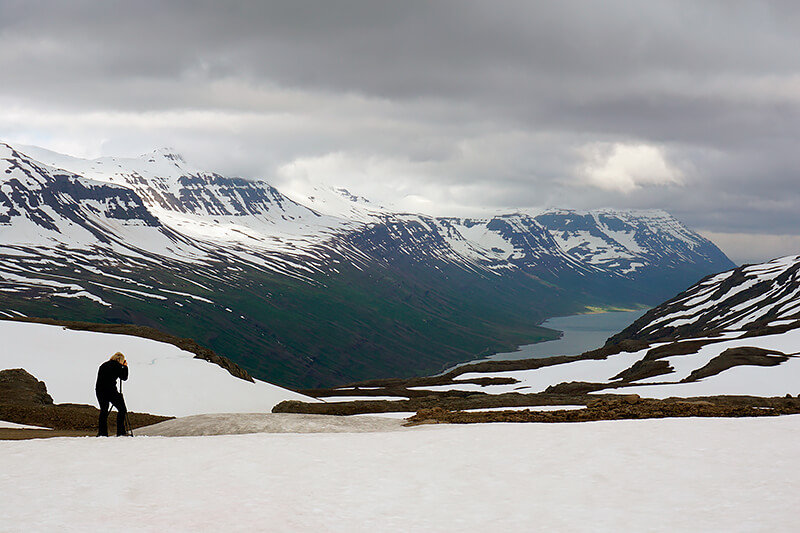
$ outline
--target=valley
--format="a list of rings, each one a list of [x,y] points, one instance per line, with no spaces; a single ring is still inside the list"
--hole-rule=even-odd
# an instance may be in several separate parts
[[[428,417],[445,421],[555,421],[672,416],[765,416],[794,413],[800,404],[800,309],[796,296],[800,288],[800,256],[791,256],[756,265],[748,265],[705,278],[679,295],[654,308],[598,348],[580,354],[523,360],[483,361],[457,367],[447,373],[423,378],[372,380],[329,389],[305,390],[306,394],[326,400],[324,404],[311,405],[289,400],[275,407],[276,412],[330,413],[344,414],[402,411],[411,414],[425,408]],[[554,414],[512,414],[500,412],[461,416],[460,410],[507,407],[517,409],[554,403],[585,405],[588,411]],[[723,414],[726,409],[745,408],[742,415]]]

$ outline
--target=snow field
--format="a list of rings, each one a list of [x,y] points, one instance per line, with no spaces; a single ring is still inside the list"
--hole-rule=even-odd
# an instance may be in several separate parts
[[[439,391],[452,390],[485,392],[491,394],[501,394],[509,392],[534,393],[543,392],[548,386],[570,381],[609,382],[611,378],[632,365],[644,356],[646,349],[638,352],[626,353],[611,356],[605,360],[584,360],[550,366],[542,367],[537,369],[494,372],[472,372],[463,374],[457,377],[456,381],[487,377],[508,377],[517,379],[519,383],[504,385],[492,385],[482,386],[477,384],[469,383],[423,387],[410,387],[415,390],[428,390]]]
[[[728,348],[753,346],[793,354],[800,352],[800,328],[779,334],[745,338],[732,338],[705,346],[693,354],[668,356],[663,358],[673,368],[673,372],[639,380],[636,385],[622,388],[601,390],[600,393],[635,394],[648,398],[688,397],[722,395],[746,395],[768,397],[800,394],[800,357],[795,356],[777,366],[767,367],[749,365],[737,366],[695,382],[676,383],[690,375],[692,371],[701,368]],[[472,372],[463,374],[454,379],[455,384],[425,387],[413,387],[413,389],[439,391],[454,390],[484,392],[490,394],[500,394],[517,391],[524,393],[542,392],[549,386],[564,382],[581,381],[600,383],[615,383],[610,379],[643,358],[651,348],[661,345],[657,343],[648,348],[635,352],[613,355],[604,360],[583,360],[536,369],[494,372]],[[458,382],[481,377],[509,377],[517,379],[518,383],[503,385],[481,385]],[[739,336],[744,332],[727,332],[723,337]]]
[[[94,389],[98,367],[117,351],[124,352],[129,365],[130,377],[122,386],[128,410],[170,416],[184,416],[197,414],[237,412],[241,413],[270,412],[273,406],[283,400],[316,401],[311,398],[262,381],[253,383],[236,378],[217,365],[195,358],[193,354],[169,344],[131,336],[68,330],[58,326],[0,320],[0,336],[7,347],[0,351],[0,369],[22,368],[46,384],[48,392],[56,403],[75,403],[97,405]]]
[[[384,433],[296,434],[261,434],[209,437],[139,437],[124,439],[69,438],[0,442],[0,528],[4,531],[147,531],[404,532],[661,531],[795,532],[795,498],[800,488],[800,467],[793,444],[800,438],[800,416],[759,419],[675,419],[557,424],[494,424],[459,426],[426,426]]]

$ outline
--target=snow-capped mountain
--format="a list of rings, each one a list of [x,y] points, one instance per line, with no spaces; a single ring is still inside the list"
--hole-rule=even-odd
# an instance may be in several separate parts
[[[88,161],[30,147],[23,150],[0,144],[0,313],[76,320],[140,323],[196,339],[262,376],[278,373],[282,384],[307,384],[350,380],[377,372],[419,372],[552,334],[535,327],[546,316],[571,313],[588,306],[650,304],[665,299],[705,275],[731,267],[730,261],[713,245],[664,212],[572,211],[556,210],[537,213],[511,213],[483,218],[451,218],[395,213],[344,190],[320,188],[305,197],[309,207],[286,196],[264,181],[228,177],[194,168],[171,150],[161,150],[136,158],[104,158]]]
[[[302,197],[312,209],[293,201],[265,182],[231,178],[199,170],[187,164],[183,157],[166,148],[137,158],[103,158],[89,161],[27,146],[28,151],[51,165],[100,182],[119,185],[134,191],[160,222],[184,234],[203,240],[245,243],[249,246],[284,252],[300,247],[307,249],[338,235],[349,234],[370,225],[386,225],[386,242],[376,243],[377,247],[392,245],[399,252],[419,257],[429,252],[438,257],[483,268],[533,268],[540,271],[564,269],[633,277],[646,267],[709,262],[730,266],[722,253],[707,240],[685,227],[664,211],[629,211],[599,210],[584,213],[570,210],[550,210],[539,213],[509,213],[487,218],[453,218],[394,213],[346,190],[318,186]]]
[[[343,188],[320,185],[311,185],[307,190],[288,193],[291,197],[300,203],[320,213],[338,218],[362,222],[374,222],[384,215],[391,214],[391,210],[372,202],[367,198],[352,193],[348,190]]]
[[[305,256],[308,249],[335,234],[351,227],[348,220],[322,215],[293,201],[265,182],[233,178],[202,171],[186,163],[183,157],[166,148],[135,158],[119,158],[107,157],[94,160],[84,160],[32,147],[26,149],[51,165],[96,181],[133,191],[152,215],[162,224],[185,236],[198,241],[211,243],[215,247],[222,245],[245,245],[250,248],[289,255]]]
[[[0,228],[4,244],[28,243],[33,244],[65,244],[88,246],[97,243],[126,247],[136,233],[169,239],[172,235],[165,231],[158,219],[147,210],[139,196],[128,189],[109,185],[47,166],[35,161],[6,145],[0,143],[0,170],[2,177],[0,184]]]
[[[688,262],[697,262],[700,256],[711,262],[725,262],[724,255],[704,238],[687,228],[663,210],[641,211],[597,210],[584,213],[568,210],[552,210],[537,216],[536,220],[546,228],[561,247],[577,260],[591,265],[612,269],[623,275],[630,274],[654,265],[678,265]]]

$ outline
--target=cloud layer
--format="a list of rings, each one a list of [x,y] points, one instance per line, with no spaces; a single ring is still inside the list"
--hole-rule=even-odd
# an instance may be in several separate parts
[[[191,159],[221,171],[262,178],[288,188],[297,180],[327,181],[387,203],[450,213],[511,207],[634,207],[667,209],[692,227],[723,237],[740,262],[793,252],[796,239],[774,239],[770,249],[746,253],[748,238],[800,234],[797,144],[800,140],[800,9],[793,2],[628,2],[425,1],[373,2],[367,0],[268,2],[36,2],[0,1],[0,140],[40,145],[81,156],[134,155],[164,145],[173,146]]]

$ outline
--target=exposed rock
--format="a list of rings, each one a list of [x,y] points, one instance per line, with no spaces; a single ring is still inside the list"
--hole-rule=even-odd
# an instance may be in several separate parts
[[[629,368],[624,370],[612,378],[611,381],[618,380],[628,383],[655,376],[671,373],[673,369],[667,361],[661,360],[656,361],[644,359],[635,363]]]
[[[638,394],[629,394],[622,397],[623,401],[629,404],[635,404],[640,402],[641,398]]]
[[[53,401],[52,397],[47,393],[47,389],[45,383],[38,380],[25,370],[21,369],[12,369],[0,370],[0,405],[29,405],[33,406],[52,405]]]

